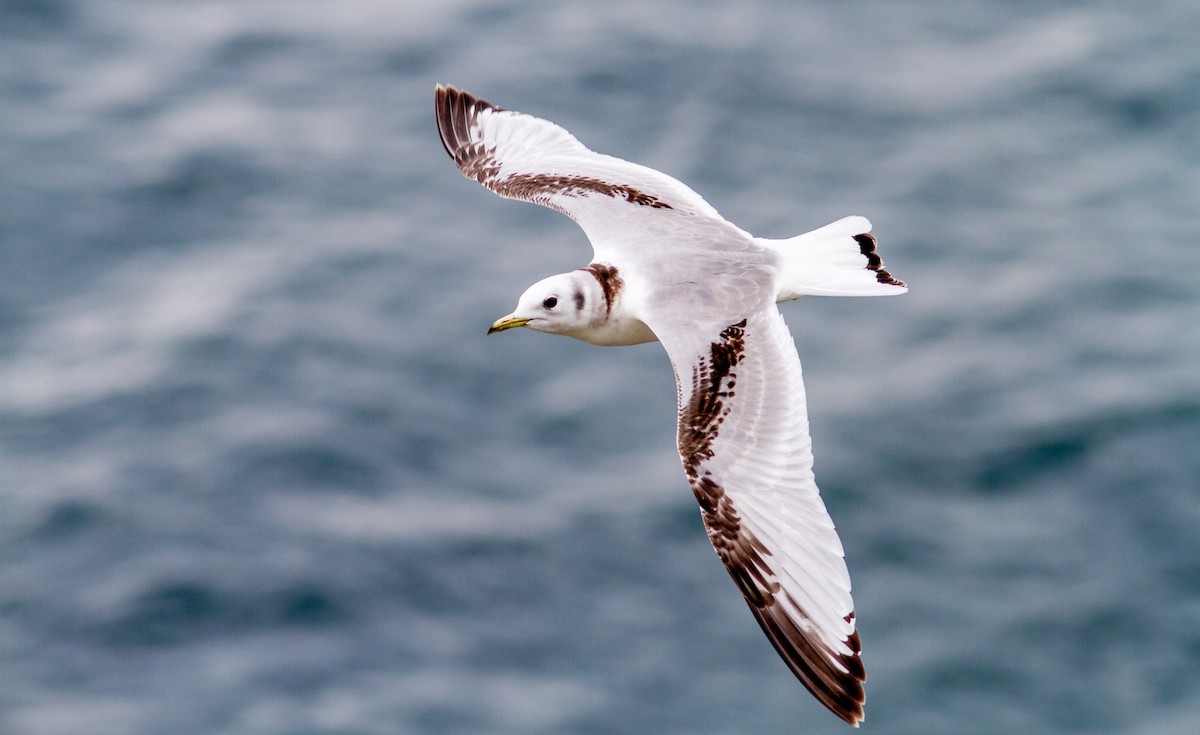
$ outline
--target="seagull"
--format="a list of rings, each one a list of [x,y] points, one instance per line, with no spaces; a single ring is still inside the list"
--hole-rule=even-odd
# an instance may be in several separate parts
[[[660,341],[673,365],[678,395],[677,445],[685,475],[697,499],[709,539],[770,642],[799,681],[833,713],[856,728],[863,717],[865,673],[843,547],[815,483],[805,392],[797,350],[777,304],[804,296],[880,296],[904,293],[908,287],[883,268],[869,220],[855,215],[787,240],[760,239],[733,225],[688,186],[662,172],[588,149],[565,129],[549,121],[496,106],[452,86],[435,87],[436,118],[443,145],[462,173],[501,196],[540,204],[569,216],[583,229],[593,248],[594,259],[582,268],[538,281],[522,294],[513,312],[491,324],[488,334],[521,327],[610,347]]]

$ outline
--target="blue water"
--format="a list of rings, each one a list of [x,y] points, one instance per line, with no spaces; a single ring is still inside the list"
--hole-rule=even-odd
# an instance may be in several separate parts
[[[709,546],[673,449],[674,384],[658,345],[609,350],[528,332],[483,336],[530,282],[588,261],[584,236],[560,214],[500,199],[460,176],[438,142],[431,109],[435,82],[456,83],[498,104],[555,119],[594,147],[677,174],[741,227],[764,236],[790,236],[852,212],[871,216],[889,269],[913,288],[900,299],[806,299],[785,308],[805,365],[820,484],[848,551],[868,672],[867,733],[1194,733],[1200,723],[1200,8],[1191,0],[1140,3],[884,2],[549,2],[20,0],[0,3],[0,728],[4,735],[187,733],[846,733],[778,662]]]

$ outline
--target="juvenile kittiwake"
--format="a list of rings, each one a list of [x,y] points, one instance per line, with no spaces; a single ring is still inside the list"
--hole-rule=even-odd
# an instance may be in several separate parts
[[[591,151],[553,122],[499,108],[452,86],[436,87],[436,117],[443,145],[463,174],[505,197],[538,203],[564,213],[583,227],[595,254],[586,267],[538,281],[521,296],[514,312],[492,324],[488,334],[520,326],[611,347],[660,340],[674,368],[678,393],[678,448],[684,471],[698,501],[709,538],[760,625],[789,668],[826,707],[853,726],[862,721],[865,676],[843,548],[816,486],[801,367],[794,342],[776,304],[806,295],[875,296],[903,294],[907,287],[883,268],[868,219],[855,215],[787,240],[757,238],[728,222],[688,186],[657,170]]]

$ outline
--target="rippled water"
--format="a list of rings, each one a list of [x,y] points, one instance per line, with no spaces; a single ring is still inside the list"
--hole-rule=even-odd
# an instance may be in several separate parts
[[[710,550],[674,452],[672,372],[658,345],[606,350],[531,333],[483,336],[531,281],[587,262],[588,245],[572,222],[552,212],[501,200],[460,177],[441,149],[432,120],[433,84],[453,82],[499,104],[558,120],[591,146],[677,174],[738,225],[763,236],[789,236],[852,212],[871,216],[890,270],[913,287],[899,300],[806,299],[785,309],[805,363],[820,485],[848,550],[869,678],[866,730],[894,733],[1193,733],[1200,718],[1200,213],[1200,12],[1193,3],[786,3],[279,2],[17,1],[0,4],[0,667],[0,733],[844,733],[784,669]]]

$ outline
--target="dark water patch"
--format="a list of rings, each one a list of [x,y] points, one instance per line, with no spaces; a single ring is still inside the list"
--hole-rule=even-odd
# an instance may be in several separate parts
[[[197,391],[215,391],[207,396],[217,404],[221,394],[216,393],[217,386],[240,374],[229,370],[230,365],[242,365],[259,356],[259,347],[247,343],[241,335],[234,333],[234,325],[221,325],[227,330],[189,335],[187,341],[175,347],[173,354],[177,363],[177,368],[171,372],[172,385],[170,390],[178,391],[180,399],[199,398]]]
[[[379,65],[381,71],[390,75],[421,76],[432,76],[436,70],[444,68],[440,62],[446,54],[445,50],[435,45],[417,41],[400,48],[392,49],[383,54],[380,60]]]
[[[605,69],[590,69],[579,74],[576,82],[583,88],[594,94],[611,94],[620,93],[624,87],[625,76],[617,71]]]
[[[415,726],[415,732],[446,733],[480,732],[487,731],[488,724],[485,717],[477,711],[475,706],[465,707],[458,704],[441,704],[429,702],[418,704],[408,718]]]
[[[886,535],[877,533],[872,537],[858,540],[862,547],[862,558],[871,559],[873,564],[909,569],[934,568],[944,565],[944,559],[947,552],[946,548],[935,541],[941,537],[921,536],[911,533],[893,533]]]
[[[372,460],[331,444],[311,443],[246,446],[234,450],[229,460],[232,466],[231,473],[239,486],[262,488],[287,488],[294,489],[335,488],[342,491],[359,492],[373,492],[381,487],[382,479],[380,466]]]
[[[543,674],[557,668],[563,657],[563,643],[549,626],[544,623],[531,627],[528,615],[518,609],[500,626],[501,634],[491,636],[487,642],[479,646],[466,659],[466,663],[474,669],[483,670],[521,670]],[[554,628],[580,626],[575,611],[564,610],[553,623]],[[507,614],[501,611],[492,622],[497,622]]]
[[[968,331],[973,325],[964,324],[961,320],[947,316],[930,315],[917,324],[912,325],[909,338],[912,344],[936,344],[953,338],[954,335]]]
[[[160,428],[178,426],[208,418],[216,414],[220,409],[218,397],[211,386],[196,382],[170,385],[145,389],[130,397],[126,411],[133,417],[135,422],[148,428]]]
[[[1064,611],[1062,615],[1030,616],[1021,621],[1005,634],[1014,639],[1036,644],[1048,654],[1069,662],[1072,668],[1082,671],[1091,670],[1103,663],[1103,659],[1112,653],[1112,645],[1127,646],[1132,638],[1127,635],[1143,629],[1148,621],[1135,610],[1125,607],[1110,606]]]
[[[567,577],[549,572],[560,564],[552,553],[553,549],[547,549],[539,553],[522,553],[481,557],[457,561],[442,570],[449,578],[438,580],[437,585],[445,602],[453,601],[460,611],[468,609],[488,609],[494,614],[510,614],[527,608],[531,600],[558,598],[557,592],[567,581]]]
[[[1167,404],[1115,412],[1093,423],[1098,434],[1109,437],[1139,433],[1149,430],[1170,430],[1200,424],[1200,403],[1193,398],[1181,397],[1177,400]]]
[[[275,612],[278,624],[309,626],[330,624],[344,622],[350,618],[347,609],[330,595],[329,591],[320,586],[310,585],[304,585],[280,591],[269,596],[267,609]]]
[[[978,472],[978,485],[988,492],[999,492],[1014,489],[1034,475],[1061,470],[1082,461],[1092,448],[1089,437],[1076,435],[1036,440],[993,458]]]
[[[107,396],[81,405],[65,407],[32,416],[16,416],[0,414],[0,438],[13,449],[20,451],[48,454],[78,445],[91,439],[109,434],[126,424],[129,402],[125,396]]]
[[[398,432],[400,440],[394,444],[394,460],[407,471],[420,474],[431,473],[443,465],[447,458],[454,454],[454,442],[450,437],[438,436],[432,433],[413,431],[411,430]]]
[[[681,478],[679,490],[681,502],[664,508],[648,510],[645,516],[647,537],[659,540],[665,543],[686,542],[696,538],[706,538],[706,533],[698,506],[692,502],[686,486]]]
[[[1018,335],[1025,339],[1042,339],[1053,331],[1053,324],[1062,317],[1061,306],[1038,300],[1010,304],[981,319],[981,324],[971,325],[976,329],[983,328],[997,339],[1003,338],[1009,335]]]
[[[397,409],[389,404],[378,404],[356,403],[352,402],[339,407],[340,416],[348,424],[366,428],[368,430],[373,430],[392,425],[398,423],[399,415]]]
[[[1179,657],[1185,664],[1185,669],[1179,677],[1172,677],[1168,694],[1174,699],[1182,699],[1194,692],[1194,681],[1200,681],[1200,627],[1193,626],[1183,635],[1179,645]]]
[[[434,617],[459,615],[469,610],[501,603],[506,591],[522,585],[518,578],[530,576],[518,570],[528,567],[534,556],[528,544],[493,538],[482,538],[454,543],[426,542],[416,545],[399,547],[375,583],[379,600],[388,605],[398,605],[416,612]]]
[[[377,277],[381,271],[393,272],[401,279],[405,278],[405,252],[339,252],[336,247],[330,247],[319,260],[307,263],[301,268],[290,273],[282,288],[284,294],[308,300],[326,301],[345,297],[348,291],[353,292],[363,288],[379,288]],[[403,283],[383,294],[368,294],[379,298],[400,300],[403,304],[428,305],[416,284]],[[403,308],[396,310],[404,317],[411,318],[417,308]],[[365,359],[374,359],[374,355],[360,355]],[[345,335],[335,334],[330,337],[335,340]],[[345,326],[353,334],[354,324]]]
[[[523,6],[509,5],[501,3],[493,3],[470,8],[464,13],[460,23],[465,27],[489,28],[493,29],[497,26],[519,18],[527,8]]]
[[[268,57],[289,53],[297,50],[297,39],[277,33],[255,32],[238,34],[223,41],[214,48],[210,61],[214,68],[209,71],[240,72],[251,66],[256,62]]]
[[[1200,555],[1192,558],[1173,558],[1169,560],[1164,571],[1165,579],[1169,582],[1172,589],[1181,596],[1195,598],[1200,598]]]
[[[536,558],[547,550],[543,542],[521,537],[507,537],[499,535],[480,535],[482,536],[439,541],[432,548],[426,549],[425,553],[432,555],[443,555],[448,559],[494,559],[527,560]]]
[[[1098,607],[1082,613],[1071,623],[1059,631],[1062,652],[1065,661],[1082,674],[1099,670],[1115,661],[1123,660],[1127,655],[1135,653],[1138,647],[1134,642],[1138,636],[1144,634],[1147,621],[1146,613],[1133,606],[1118,607]],[[1156,616],[1152,612],[1150,620]]]
[[[936,207],[949,210],[991,210],[996,207],[1013,205],[1013,194],[997,190],[991,181],[980,178],[975,171],[967,172],[950,169],[942,170],[929,170],[921,179],[908,183],[912,188],[909,197],[925,201]],[[962,243],[946,243],[960,248]]]
[[[130,199],[135,203],[144,201],[148,207],[194,207],[232,210],[249,196],[263,188],[268,182],[268,178],[262,169],[252,164],[246,152],[231,149],[212,148],[190,152],[178,159],[164,176],[130,192]]]
[[[107,519],[106,513],[99,507],[85,501],[72,499],[56,503],[34,527],[32,533],[37,540],[50,543],[73,539],[105,523]]]
[[[1172,111],[1161,95],[1142,94],[1125,97],[1113,101],[1112,109],[1123,126],[1132,130],[1148,130],[1164,126],[1170,122],[1172,115]]]
[[[0,4],[0,37],[7,36],[20,37],[31,33],[51,31],[62,32],[69,31],[77,18],[77,10],[73,3],[62,0],[6,0]]]
[[[142,429],[156,431],[182,426],[208,418],[221,409],[215,395],[207,386],[196,384],[161,386],[134,386],[127,391],[115,392],[71,405],[26,416],[0,414],[0,439],[14,449],[39,454],[48,454],[118,434],[128,434]]]
[[[179,87],[186,93],[194,89],[238,89],[253,79],[259,88],[256,103],[287,109],[321,94],[329,95],[331,90],[323,89],[318,69],[336,58],[337,52],[319,38],[306,34],[287,35],[283,32],[255,30],[233,36],[214,46],[203,67],[183,81]]]
[[[993,698],[1018,698],[1026,692],[1027,678],[1020,667],[999,662],[978,660],[968,661],[957,659],[940,664],[925,674],[921,690],[943,692],[947,695],[960,696],[965,693],[974,692],[984,693]]]
[[[132,602],[129,610],[101,628],[100,635],[107,644],[117,646],[170,644],[211,636],[215,630],[230,623],[233,607],[215,589],[202,583],[190,582],[172,582],[144,593]],[[234,612],[233,618],[241,617]]]
[[[1164,405],[1117,412],[1085,422],[1078,422],[1038,432],[1008,448],[980,458],[976,479],[977,485],[988,493],[1011,492],[1032,486],[1032,479],[1078,467],[1093,459],[1100,449],[1121,438],[1148,432],[1158,432],[1182,426],[1200,425],[1200,404],[1182,401]]]
[[[1188,285],[1172,278],[1169,272],[1156,277],[1120,273],[1113,275],[1100,283],[1093,282],[1081,283],[1070,289],[1065,295],[1066,302],[1070,305],[1069,312],[1058,302],[1053,311],[1060,315],[1069,313],[1076,316],[1093,313],[1099,311],[1119,313],[1131,310],[1158,308],[1173,308],[1190,304],[1195,299],[1195,294]],[[1043,310],[1049,310],[1051,305],[1043,305]]]
[[[247,216],[255,201],[278,188],[280,181],[273,172],[257,161],[258,153],[230,148],[209,148],[189,151],[179,156],[164,174],[153,180],[128,187],[121,192],[115,207],[116,221],[91,235],[93,243],[104,245],[111,252],[128,252],[220,236],[231,231],[232,224]]]
[[[1128,134],[1149,134],[1178,125],[1186,125],[1200,103],[1199,77],[1183,75],[1175,77],[1162,77],[1146,82],[1139,88],[1111,84],[1111,80],[1102,76],[1083,78],[1079,77],[1049,86],[1047,90],[1060,103],[1081,119],[1107,120],[1113,128]]]
[[[585,444],[585,438],[590,439],[588,432],[588,425],[580,416],[574,415],[556,417],[538,421],[529,426],[529,440],[532,446],[547,449],[555,448],[568,451],[573,455],[577,453],[580,446]]]
[[[95,629],[95,636],[108,646],[118,647],[173,646],[225,635],[237,635],[256,630],[274,629],[280,626],[306,628],[343,624],[354,619],[353,608],[330,589],[309,583],[303,583],[255,592],[236,591],[205,582],[180,580],[162,582],[131,600],[123,611]]]

